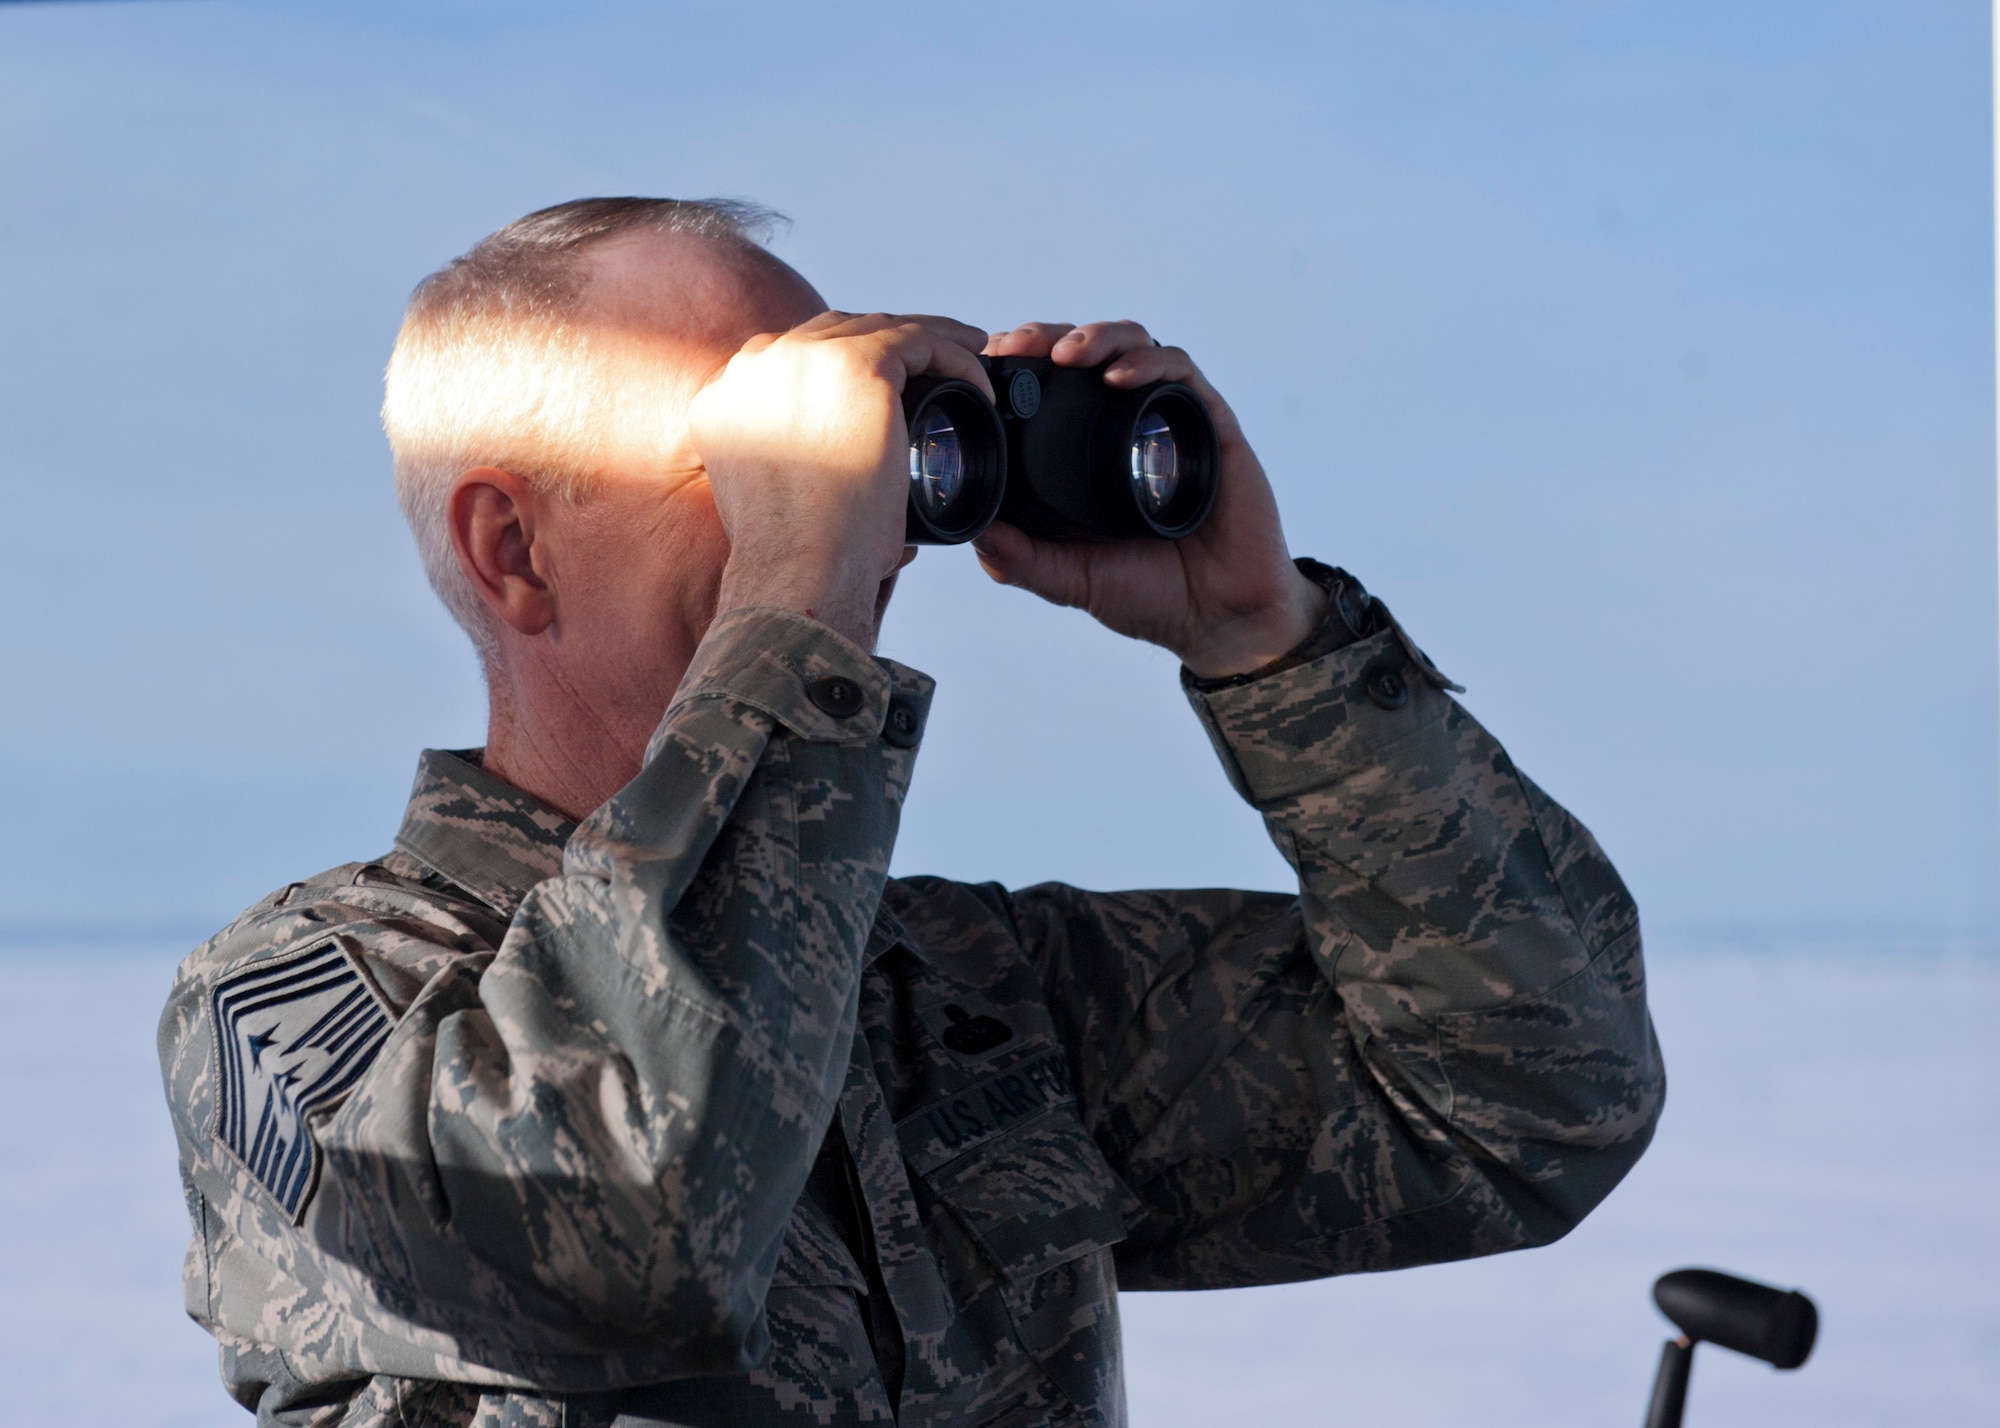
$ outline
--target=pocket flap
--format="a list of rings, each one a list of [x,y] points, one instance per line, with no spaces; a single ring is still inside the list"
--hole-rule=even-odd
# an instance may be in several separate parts
[[[1004,1280],[1028,1280],[1055,1266],[1118,1243],[1126,1233],[1119,1182],[1101,1152],[1066,1105],[1055,1107],[934,1171],[925,1179],[938,1198],[958,1217]]]

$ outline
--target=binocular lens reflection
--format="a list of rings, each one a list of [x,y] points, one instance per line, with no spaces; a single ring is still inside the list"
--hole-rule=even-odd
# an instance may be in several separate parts
[[[943,521],[964,487],[964,460],[958,431],[941,409],[934,407],[924,412],[918,429],[912,433],[909,451],[909,472],[913,491],[931,519]]]
[[[1179,454],[1173,431],[1157,409],[1145,413],[1134,433],[1130,449],[1130,477],[1140,504],[1149,516],[1159,520],[1176,495],[1180,483]]]

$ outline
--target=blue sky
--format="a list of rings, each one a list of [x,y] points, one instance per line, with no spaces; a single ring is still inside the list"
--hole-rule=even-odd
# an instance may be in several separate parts
[[[378,422],[379,376],[406,292],[425,272],[524,210],[591,192],[753,195],[793,216],[777,248],[841,307],[944,311],[981,324],[1129,314],[1191,350],[1237,407],[1277,483],[1295,550],[1348,565],[1389,601],[1529,771],[1598,831],[1657,927],[1944,932],[1993,929],[2000,836],[1995,606],[1990,128],[1986,7],[1974,0],[1785,3],[803,5],[169,2],[0,7],[0,484],[10,516],[0,636],[0,933],[205,932],[271,886],[387,846],[419,747],[479,741],[480,692],[468,652],[427,593],[394,507]],[[1214,768],[1163,657],[984,582],[966,552],[928,552],[907,576],[883,646],[942,682],[897,861],[901,870],[1087,884],[1283,883],[1284,869]]]

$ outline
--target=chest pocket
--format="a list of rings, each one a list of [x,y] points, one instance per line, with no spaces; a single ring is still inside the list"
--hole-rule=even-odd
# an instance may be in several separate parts
[[[1108,1248],[1124,1237],[1125,1226],[1117,1178],[1068,1105],[1060,1105],[944,1165],[926,1177],[932,1193],[956,1215],[1003,1281],[1017,1285],[1067,1261]]]
[[[971,1256],[961,1261],[955,1275],[963,1313],[975,1321],[1002,1316],[1035,1366],[1092,1426],[1117,1423],[1122,1406],[1116,1279],[1108,1250],[1126,1235],[1122,1186],[1077,1117],[1072,1102],[1062,1101],[922,1174],[921,1160],[909,1158],[926,1192],[963,1230],[982,1268],[974,1271]]]
[[[1077,1117],[1065,1054],[1056,1048],[1031,1049],[978,1080],[924,1106],[897,1123],[896,1130],[909,1170],[954,1214],[1002,1280],[1016,1284],[1058,1264],[1116,1243],[1125,1236],[1120,1183]]]

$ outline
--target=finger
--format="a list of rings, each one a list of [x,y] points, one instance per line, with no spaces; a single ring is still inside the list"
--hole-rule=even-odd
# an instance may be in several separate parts
[[[983,329],[947,317],[925,314],[893,314],[877,312],[866,314],[824,314],[840,319],[816,330],[810,334],[823,340],[894,332],[906,329],[921,329],[935,339],[958,346],[970,354],[977,356],[989,338]]]
[[[977,356],[987,337],[983,329],[937,315],[861,314],[827,312],[785,335],[791,340],[818,342],[850,341],[859,344],[855,351],[865,365],[900,389],[913,376],[927,373],[970,382],[991,400],[994,393]]]
[[[1021,576],[1032,568],[1034,556],[1032,539],[1011,524],[995,521],[971,542],[976,555],[987,574],[998,583],[1010,585],[1018,584]]]
[[[1050,355],[1058,365],[1078,367],[1096,366],[1130,351],[1151,346],[1153,339],[1142,325],[1126,320],[1086,324],[1068,333],[1054,345]]]
[[[1057,342],[1074,330],[1073,324],[1059,323],[1028,322],[1006,332],[992,334],[985,349],[987,356],[1018,356],[1047,358]]]
[[[971,543],[985,572],[998,583],[1023,588],[1057,604],[1074,607],[1086,604],[1089,592],[1085,563],[1088,553],[1077,544],[1036,540],[1010,524],[996,521]]]
[[[930,375],[967,381],[992,400],[993,392],[975,346],[968,349],[964,339],[969,333],[983,343],[984,334],[948,319],[910,319],[898,326],[874,335],[871,340],[879,345],[878,365],[894,364],[900,367],[902,382],[919,375]]]
[[[947,317],[920,314],[906,316],[901,320],[920,324],[937,337],[956,345],[975,358],[984,349],[989,337],[984,330]]]
[[[969,352],[955,343],[942,343],[931,346],[928,365],[921,370],[929,374],[966,381],[983,393],[990,402],[995,396],[990,379],[976,352]]]
[[[1241,439],[1240,426],[1231,408],[1182,348],[1164,346],[1148,346],[1126,352],[1106,366],[1103,379],[1109,387],[1131,389],[1162,381],[1180,382],[1191,388],[1201,399],[1217,429],[1218,436],[1226,446]]]
[[[829,311],[792,330],[790,335],[823,340],[863,337],[894,329],[913,320],[905,316],[880,312],[858,313]]]
[[[819,315],[785,334],[800,339],[829,340],[869,336],[913,326],[920,327],[939,340],[951,342],[976,355],[988,340],[984,330],[946,317],[921,314],[895,314],[880,312],[860,314],[830,311]]]
[[[789,330],[793,335],[813,335],[855,320],[856,315],[843,311],[830,309],[808,319]]]
[[[1115,387],[1132,387],[1158,381],[1174,381],[1191,382],[1201,374],[1185,350],[1177,347],[1147,345],[1121,353],[1108,364],[1103,375],[1106,383]]]

